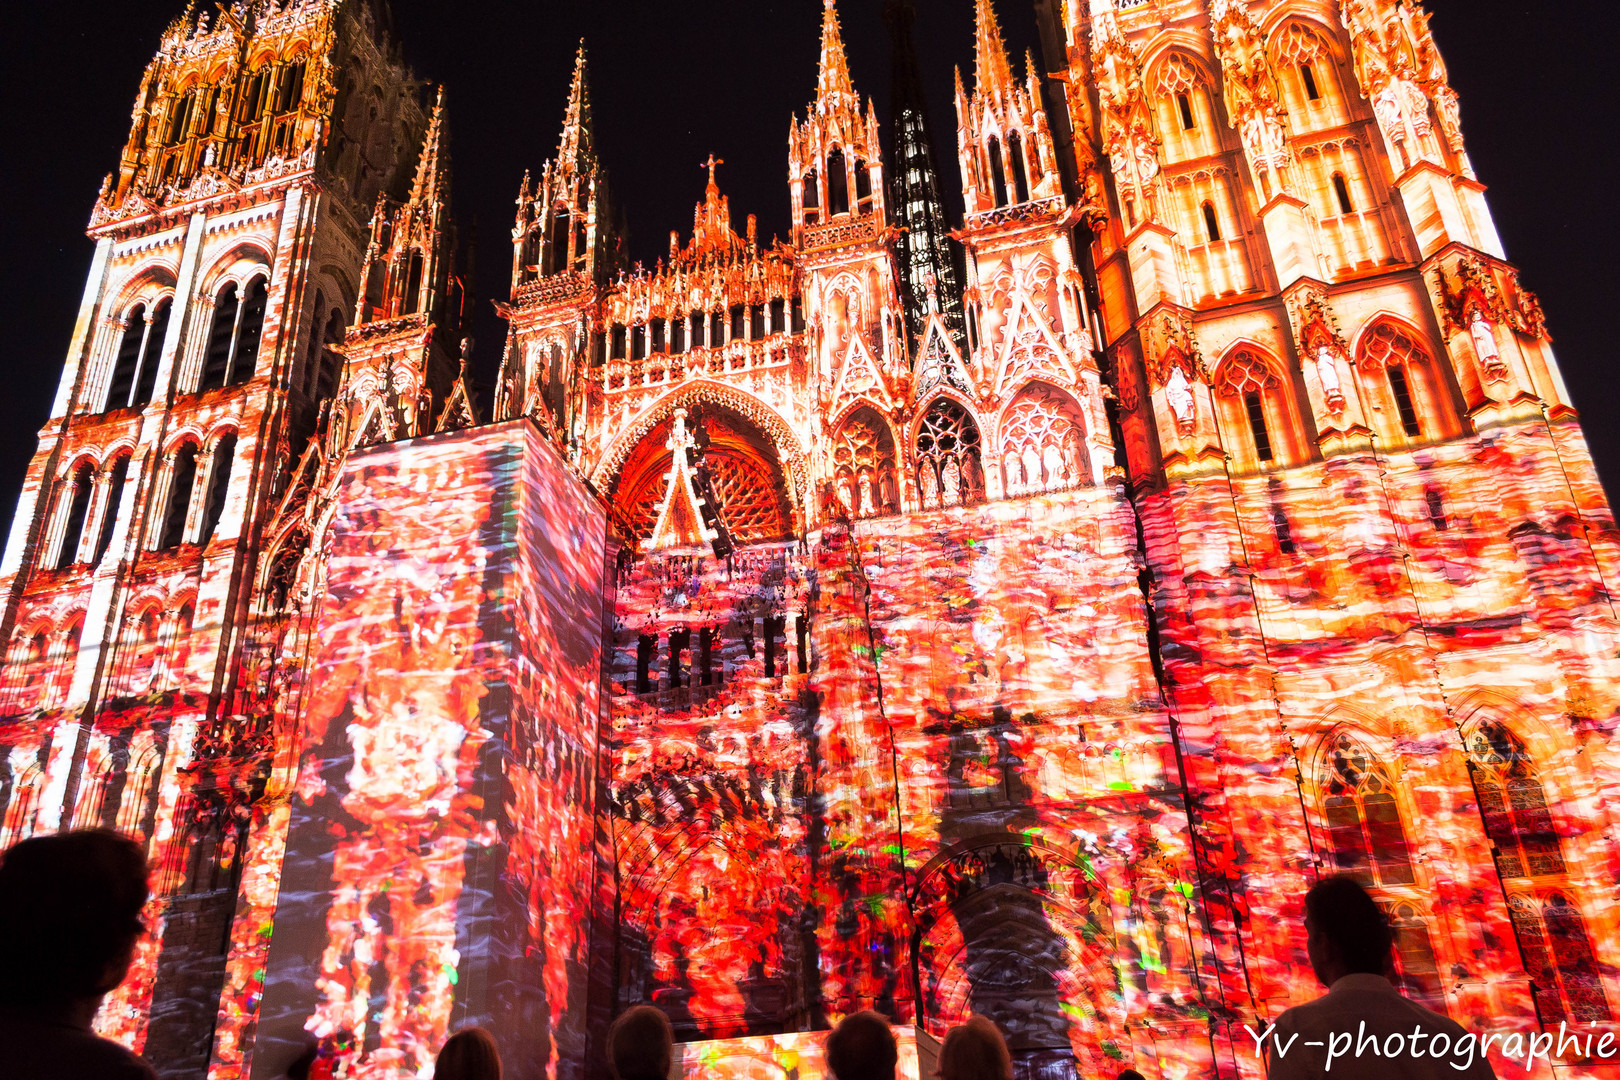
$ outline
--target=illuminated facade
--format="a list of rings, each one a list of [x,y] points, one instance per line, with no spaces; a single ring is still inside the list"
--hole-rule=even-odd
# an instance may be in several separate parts
[[[556,153],[520,183],[503,364],[482,412],[466,375],[445,93],[423,97],[379,9],[361,0],[263,0],[175,21],[142,82],[129,143],[93,210],[94,259],[63,379],[0,564],[0,841],[97,822],[141,836],[153,857],[155,933],[97,1022],[175,1076],[275,1077],[307,1037],[358,1076],[416,1075],[454,1026],[491,1026],[518,1077],[594,1075],[611,1015],[643,999],[665,1008],[684,1042],[758,1038],[685,1057],[731,1075],[784,1076],[837,1016],[870,1006],[934,1036],[974,1011],[1008,1031],[1020,1077],[1260,1075],[1244,1029],[1314,994],[1297,920],[1309,882],[1337,868],[1360,874],[1396,918],[1402,984],[1472,1027],[1610,1026],[1620,961],[1606,795],[1614,788],[1616,530],[1532,296],[1503,257],[1422,10],[1405,0],[1040,1],[1044,64],[1008,57],[989,0],[977,0],[974,70],[956,78],[962,215],[944,210],[909,45],[910,4],[891,1],[897,116],[884,126],[854,80],[829,0],[813,99],[788,130],[789,237],[736,228],[714,157],[692,223],[652,268],[626,259],[580,47]]]

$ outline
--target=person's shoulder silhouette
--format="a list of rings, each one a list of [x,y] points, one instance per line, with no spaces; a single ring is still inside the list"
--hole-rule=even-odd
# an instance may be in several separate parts
[[[151,1068],[124,1047],[93,1035],[90,1024],[103,997],[125,979],[144,928],[141,915],[148,896],[145,858],[140,846],[128,838],[105,830],[82,830],[25,840],[0,855],[0,926],[8,927],[0,942],[0,1072],[33,1080],[156,1080]]]
[[[435,1061],[434,1080],[502,1080],[502,1065],[497,1045],[492,1035],[485,1028],[469,1027],[461,1030],[450,1037],[441,1049]]]
[[[1494,1072],[1478,1046],[1478,1039],[1452,1020],[1404,997],[1387,978],[1393,969],[1394,934],[1387,917],[1370,894],[1354,878],[1342,875],[1320,879],[1305,897],[1306,946],[1312,970],[1328,992],[1315,1000],[1284,1011],[1263,1037],[1270,1080],[1299,1080],[1323,1076],[1385,1080],[1493,1080]]]

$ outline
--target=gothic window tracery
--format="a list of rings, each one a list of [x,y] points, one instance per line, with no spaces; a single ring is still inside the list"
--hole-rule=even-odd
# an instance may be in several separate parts
[[[1163,152],[1166,165],[1189,160],[1218,152],[1220,147],[1214,125],[1207,122],[1213,115],[1209,90],[1210,80],[1202,65],[1190,56],[1180,51],[1173,51],[1159,63],[1155,87],[1157,120],[1163,143]]]
[[[1569,898],[1558,890],[1541,896],[1521,892],[1508,897],[1509,912],[1527,974],[1531,977],[1537,1011],[1544,1026],[1564,1022],[1603,1022],[1611,1019],[1593,947],[1579,912]]]
[[[1271,50],[1286,106],[1296,135],[1337,126],[1348,120],[1339,91],[1340,83],[1336,59],[1319,31],[1297,18],[1284,24],[1273,36]]]
[[[727,527],[736,545],[778,541],[792,535],[793,523],[783,473],[773,444],[753,423],[728,409],[705,404],[700,426],[708,441],[702,454]],[[626,541],[639,545],[651,539],[668,493],[674,453],[668,446],[672,422],[667,418],[655,426],[632,448],[609,491],[612,519]]]
[[[1388,319],[1379,321],[1364,334],[1358,348],[1356,366],[1364,397],[1373,401],[1372,413],[1377,434],[1394,445],[1443,437],[1454,432],[1457,425],[1444,388],[1430,356],[1407,331]]]
[[[1394,786],[1384,768],[1351,734],[1341,731],[1331,736],[1322,766],[1323,813],[1336,869],[1372,886],[1411,885],[1416,881]]]
[[[1085,425],[1078,408],[1067,395],[1042,383],[1032,383],[1017,396],[1004,413],[1001,424],[1000,458],[1006,494],[1013,496],[1061,490],[1088,484],[1091,480],[1084,435]]]
[[[1295,464],[1304,458],[1303,447],[1306,443],[1294,405],[1291,382],[1278,375],[1277,366],[1252,349],[1238,348],[1228,355],[1217,368],[1213,383],[1222,436],[1237,467],[1246,470],[1278,464]]]
[[[970,505],[983,501],[985,493],[979,428],[967,409],[950,397],[941,397],[933,403],[923,417],[916,436],[917,480],[920,500],[924,509]]]
[[[895,444],[887,423],[870,407],[861,407],[842,423],[833,439],[833,477],[836,497],[852,517],[865,517],[897,512],[899,507],[896,473],[897,458]]]
[[[1523,743],[1500,721],[1489,719],[1480,722],[1467,739],[1468,758],[1487,834],[1494,846],[1497,869],[1504,879],[1528,879],[1564,873],[1565,866],[1546,794]]]

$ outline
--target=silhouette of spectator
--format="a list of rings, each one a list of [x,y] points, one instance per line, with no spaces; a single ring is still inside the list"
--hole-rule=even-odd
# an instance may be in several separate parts
[[[613,1023],[608,1035],[609,1067],[614,1080],[667,1080],[673,1061],[673,1029],[665,1013],[652,1005],[638,1005],[621,1014]]]
[[[1118,1074],[1117,1080],[1147,1080],[1139,1071],[1132,1069],[1126,1069]]]
[[[148,894],[145,858],[138,843],[106,830],[82,830],[21,841],[0,857],[0,1011],[0,1057],[5,1075],[40,1080],[155,1080],[155,1073],[135,1054],[90,1032],[91,1023],[103,997],[125,980],[144,927],[141,916]]]
[[[1291,1080],[1328,1075],[1346,1080],[1427,1080],[1444,1077],[1466,1080],[1492,1080],[1495,1072],[1477,1048],[1478,1039],[1453,1021],[1403,997],[1386,976],[1393,971],[1393,932],[1385,915],[1365,889],[1351,877],[1340,875],[1319,880],[1305,897],[1307,950],[1312,969],[1329,992],[1312,1002],[1289,1009],[1280,1016],[1265,1043],[1270,1080]],[[1446,1049],[1438,1056],[1432,1052],[1443,1044]],[[1390,1036],[1403,1036],[1398,1045]]]
[[[448,1039],[437,1056],[433,1075],[435,1080],[502,1080],[502,1067],[497,1046],[493,1037],[487,1030],[479,1027],[470,1027],[457,1032]]]
[[[1012,1080],[1012,1062],[1005,1040],[995,1023],[981,1015],[974,1015],[968,1021],[949,1030],[939,1052],[938,1073],[942,1080]]]
[[[836,1080],[893,1080],[898,1056],[896,1043],[888,1021],[873,1011],[862,1011],[847,1016],[836,1025],[826,1040],[825,1053],[827,1067]]]

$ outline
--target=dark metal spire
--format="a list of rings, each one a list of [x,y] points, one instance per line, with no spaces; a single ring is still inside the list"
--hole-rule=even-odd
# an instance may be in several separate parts
[[[927,121],[925,100],[912,34],[916,11],[913,0],[886,0],[884,14],[892,42],[891,124],[894,133],[889,171],[893,223],[907,230],[898,245],[902,268],[901,285],[909,334],[915,345],[930,314],[939,312],[959,348],[963,347],[962,277],[950,239],[938,181],[938,173]]]

